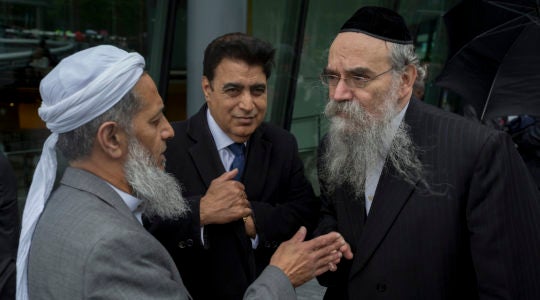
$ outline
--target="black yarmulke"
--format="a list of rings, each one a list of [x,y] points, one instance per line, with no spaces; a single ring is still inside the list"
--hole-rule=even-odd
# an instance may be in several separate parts
[[[358,9],[352,17],[347,20],[341,28],[340,32],[358,32],[367,34],[379,39],[402,44],[411,44],[413,43],[411,35],[402,16],[391,10],[383,7],[366,6]]]

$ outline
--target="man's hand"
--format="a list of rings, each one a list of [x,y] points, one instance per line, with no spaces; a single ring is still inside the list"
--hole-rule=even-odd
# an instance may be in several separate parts
[[[244,219],[246,233],[250,238],[254,239],[256,236],[256,229],[253,217],[251,215],[247,217],[242,218]]]
[[[333,232],[320,236],[309,241],[304,241],[306,234],[306,228],[302,226],[298,232],[289,240],[281,244],[271,258],[270,264],[280,268],[288,277],[294,287],[298,286],[329,270],[334,272],[337,268],[336,266],[339,262],[343,255],[352,259],[352,253],[348,245],[339,233]]]
[[[229,172],[226,172],[219,177],[213,180],[207,192],[200,200],[200,225],[203,226],[209,224],[225,224],[242,218],[251,214],[251,208],[244,189],[244,185],[240,182],[233,180],[239,170],[235,169]]]

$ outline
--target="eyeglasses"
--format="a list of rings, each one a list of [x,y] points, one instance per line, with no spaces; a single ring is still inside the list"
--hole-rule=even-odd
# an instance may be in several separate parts
[[[345,82],[347,86],[357,88],[364,88],[368,83],[389,72],[394,69],[393,67],[379,74],[374,76],[375,77],[368,78],[361,76],[342,77],[337,75],[329,74],[321,74],[320,77],[321,80],[324,85],[333,87],[337,86],[341,78]]]

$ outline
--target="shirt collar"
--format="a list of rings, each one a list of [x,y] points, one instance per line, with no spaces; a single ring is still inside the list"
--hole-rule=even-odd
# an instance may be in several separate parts
[[[132,213],[134,213],[142,202],[143,201],[139,199],[130,194],[127,193],[117,188],[111,184],[107,182],[106,182],[109,186],[115,190],[122,199],[124,202],[128,207]]]
[[[223,149],[234,143],[234,142],[220,127],[212,116],[208,108],[206,112],[207,115],[208,125],[216,145],[218,151]]]

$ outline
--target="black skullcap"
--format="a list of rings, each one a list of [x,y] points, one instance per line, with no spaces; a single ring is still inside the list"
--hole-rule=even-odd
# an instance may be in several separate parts
[[[413,42],[409,31],[402,16],[391,10],[383,7],[368,6],[358,9],[352,17],[347,20],[341,28],[340,32],[360,32],[374,37],[380,39],[396,43],[405,44],[412,44]]]

